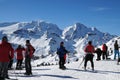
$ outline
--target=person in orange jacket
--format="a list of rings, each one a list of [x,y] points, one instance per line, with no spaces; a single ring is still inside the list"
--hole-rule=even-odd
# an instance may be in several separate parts
[[[90,60],[92,69],[94,72],[94,64],[93,60],[94,54],[93,54],[95,51],[93,44],[92,46],[92,41],[89,41],[87,47],[86,45],[84,52],[85,50],[86,54],[84,58],[85,59],[84,68],[86,70],[88,60],[89,62]]]
[[[33,54],[35,51],[34,47],[32,46],[29,40],[26,40],[26,44],[25,55],[25,68],[26,70],[25,75],[32,75],[32,70],[31,63],[31,59],[33,55]]]
[[[8,66],[11,58],[12,60],[14,56],[14,50],[11,45],[8,41],[7,37],[5,35],[2,39],[2,41],[0,45],[0,80],[4,80],[5,78],[9,79],[8,72]]]
[[[21,48],[23,47],[20,45],[18,45],[18,48],[14,51],[16,52],[16,56],[17,60],[16,69],[22,69],[23,56],[23,51],[25,51],[25,48]]]

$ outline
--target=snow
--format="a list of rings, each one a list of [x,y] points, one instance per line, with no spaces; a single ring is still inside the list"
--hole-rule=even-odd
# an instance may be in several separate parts
[[[79,65],[82,59],[81,58],[78,62],[74,62],[67,64],[66,63],[66,67],[69,69],[63,70],[59,69],[58,66],[59,65],[46,66],[32,67],[33,73],[33,75],[31,76],[26,76],[24,75],[25,71],[26,70],[11,70],[8,72],[10,77],[11,78],[15,78],[13,79],[17,78],[19,80],[119,80],[120,78],[120,65],[116,65],[116,61],[113,60],[95,61],[95,57],[94,59],[95,65],[95,70],[98,72],[93,73],[95,72],[88,71],[84,71],[82,67],[83,67],[83,64],[78,68]],[[88,63],[88,67],[90,67],[91,69],[89,61]],[[14,73],[18,73],[19,74],[14,74]]]
[[[95,71],[97,72],[92,72],[91,69],[91,65],[89,61],[87,65],[87,70],[89,71],[84,71],[83,67],[84,65],[84,63],[83,62],[81,66],[79,66],[82,60],[82,56],[83,56],[82,54],[78,54],[81,55],[76,57],[79,57],[79,61],[75,61],[77,62],[71,60],[69,64],[67,62],[66,65],[64,65],[68,68],[65,70],[63,70],[59,69],[58,62],[58,56],[56,55],[52,55],[54,56],[50,55],[45,57],[46,58],[41,58],[37,60],[32,61],[32,69],[33,75],[31,76],[26,76],[24,75],[25,71],[25,69],[21,70],[9,70],[8,75],[9,73],[10,78],[16,79],[17,78],[19,80],[119,80],[120,78],[120,65],[117,65],[117,60],[113,60],[114,54],[113,54],[110,56],[108,56],[112,59],[110,60],[106,60],[96,61],[96,53],[94,59]],[[120,40],[118,36],[117,38],[115,38],[106,43],[108,47],[108,51],[111,47],[113,51],[114,49],[113,45],[115,40],[119,40],[117,41],[120,42]],[[83,46],[86,44],[84,39],[80,40],[79,41],[76,45],[73,46],[77,46],[81,47],[79,45],[79,44]],[[44,66],[39,65],[44,62],[44,64],[49,64],[50,62],[50,65]],[[66,56],[68,60],[72,58],[71,57]],[[83,51],[80,47],[80,51],[80,52]],[[80,42],[83,41],[84,41],[84,43]],[[102,47],[100,46],[99,46],[100,48]],[[72,57],[74,59],[76,58]],[[14,66],[16,65],[15,63]],[[82,53],[84,54],[84,52]],[[14,74],[15,73],[17,74]]]
[[[3,31],[3,34],[10,34],[19,29],[17,28],[19,27],[18,24],[20,23],[18,23],[8,26],[4,27],[0,27],[0,31]]]

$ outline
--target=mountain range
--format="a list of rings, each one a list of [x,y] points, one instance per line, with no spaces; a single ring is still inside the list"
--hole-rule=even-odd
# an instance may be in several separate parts
[[[5,35],[7,35],[8,38],[10,43],[12,43],[14,48],[17,48],[17,45],[21,44],[24,48],[25,46],[25,42],[28,38],[29,39],[31,43],[35,48],[36,50],[35,55],[40,56],[42,55],[55,54],[56,51],[59,46],[59,45],[62,40],[65,44],[66,49],[70,51],[72,53],[83,53],[84,48],[88,41],[90,40],[92,41],[94,46],[96,47],[105,43],[109,41],[115,37],[117,37],[117,36],[102,32],[95,28],[94,27],[90,28],[84,25],[85,24],[77,23],[73,24],[75,25],[69,26],[64,29],[63,30],[59,28],[56,24],[50,23],[43,21],[32,21],[30,22],[10,22],[0,23],[0,39]]]

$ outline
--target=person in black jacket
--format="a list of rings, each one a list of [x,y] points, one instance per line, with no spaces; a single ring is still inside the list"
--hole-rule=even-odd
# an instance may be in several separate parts
[[[118,59],[120,57],[119,52],[119,48],[117,40],[116,39],[114,46],[114,60],[116,60],[116,55],[118,55]]]
[[[99,48],[98,47],[95,51],[95,52],[97,55],[97,60],[96,58],[97,61],[101,60],[102,50]]]
[[[60,44],[60,48],[57,49],[57,53],[59,56],[59,68],[62,69],[66,69],[65,65],[64,67],[65,62],[65,58],[66,54],[67,53],[69,52],[65,49],[64,44],[64,42],[61,42]]]

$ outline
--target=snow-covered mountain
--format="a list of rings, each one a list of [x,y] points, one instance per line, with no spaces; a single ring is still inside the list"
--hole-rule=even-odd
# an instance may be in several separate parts
[[[62,30],[55,24],[50,23],[42,21],[33,21],[31,22],[18,22],[0,23],[0,37],[1,39],[3,35],[7,35],[9,39],[10,42],[16,45],[16,44],[20,44],[24,46],[27,39],[29,39],[33,45],[36,49],[36,54],[34,55],[47,55],[51,53],[53,54],[59,46],[59,43],[64,40],[66,48],[72,53],[75,52],[79,53],[84,51],[83,50],[83,49],[86,44],[89,40],[92,40],[94,45],[97,46],[107,42],[116,36],[114,36],[107,33],[100,32],[100,31],[95,28],[89,28],[86,26],[80,23],[77,23],[72,26],[68,27],[63,30]]]
[[[108,33],[101,32],[95,28],[94,27],[90,28],[89,28],[86,26],[80,23],[77,23],[72,26],[68,27],[65,29],[64,30],[62,36],[63,34],[63,39],[68,40],[66,41],[71,41],[71,39],[74,43],[75,51],[78,53],[83,53],[84,48],[88,41],[91,40],[92,41],[94,46],[96,47],[102,44],[107,42],[113,38],[114,37],[116,36],[111,35]]]

